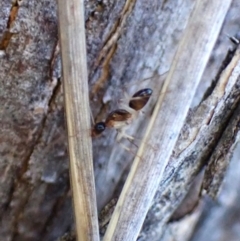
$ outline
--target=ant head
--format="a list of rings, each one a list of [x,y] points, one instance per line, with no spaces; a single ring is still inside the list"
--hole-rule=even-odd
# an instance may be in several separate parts
[[[142,89],[137,92],[133,95],[131,100],[129,102],[129,107],[130,107],[135,110],[137,111],[143,108],[147,103],[153,92],[153,90],[149,88],[144,88],[146,89]]]
[[[104,122],[99,122],[95,124],[92,130],[92,137],[94,137],[98,136],[105,130],[106,126]]]

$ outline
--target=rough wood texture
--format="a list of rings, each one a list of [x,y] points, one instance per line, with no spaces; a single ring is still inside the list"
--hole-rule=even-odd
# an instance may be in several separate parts
[[[92,148],[92,144],[90,132],[91,127],[90,120],[90,114],[88,82],[86,49],[85,36],[84,13],[84,5],[83,1],[67,0],[58,0],[58,8],[59,30],[63,72],[64,92],[65,106],[68,134],[68,149],[70,161],[70,172],[73,202],[77,236],[77,240],[86,241],[99,241],[99,236],[98,219],[93,167]]]
[[[239,103],[239,79],[240,70],[239,47],[228,67],[223,72],[217,86],[212,93],[190,116],[186,126],[187,133],[182,133],[182,138],[179,139],[174,150],[174,153],[164,174],[162,182],[156,194],[147,218],[145,221],[146,226],[142,229],[142,237],[138,240],[158,240],[162,235],[164,226],[170,218],[173,212],[187,193],[194,178],[208,162],[210,154],[214,158],[215,152],[213,151],[219,140],[231,116]],[[236,128],[233,139],[235,139],[238,132]],[[214,175],[221,175],[221,172],[217,173]],[[233,144],[228,143],[229,147]],[[211,178],[215,177],[212,174]]]
[[[68,230],[72,229],[73,223],[71,203],[71,195],[69,189],[68,160],[66,148],[67,135],[64,126],[65,122],[64,117],[60,62],[58,42],[56,0],[18,1],[1,0],[0,5],[0,73],[1,125],[0,136],[1,140],[0,183],[0,237],[14,241],[54,241]],[[195,1],[190,0],[182,1],[103,1],[87,0],[85,4],[85,18],[87,41],[89,80],[91,92],[91,107],[96,120],[104,119],[107,113],[116,107],[116,103],[123,95],[123,84],[131,83],[128,88],[130,94],[142,87],[160,88],[154,85],[155,78],[148,82],[137,82],[147,77],[166,72],[169,68],[193,8]],[[107,131],[104,135],[94,141],[94,163],[98,206],[100,210],[112,196],[118,195],[136,149],[131,145],[132,153],[127,153],[114,142],[115,131]],[[202,81],[202,86],[208,86],[215,75],[230,44],[228,38],[223,34],[235,35],[239,30],[239,1],[234,1]],[[207,207],[204,202],[197,208],[198,212],[175,223],[166,224],[165,240],[187,240],[187,231],[190,236],[201,213]],[[150,105],[145,117],[134,124],[128,133],[141,137],[151,109]],[[233,205],[212,205],[222,210],[224,214],[238,213],[239,202],[226,192]],[[230,220],[232,224],[225,228],[224,232],[236,237],[240,236],[236,229],[231,229],[238,218]],[[215,223],[214,231],[217,235],[222,229],[211,217],[211,222]],[[235,183],[227,186],[235,194]],[[142,232],[148,232],[148,219]],[[202,228],[209,211],[202,219]],[[191,226],[191,230],[183,229],[184,220],[187,228]],[[231,175],[230,180],[234,180],[238,176]],[[239,169],[235,164],[235,170]],[[202,240],[208,240],[204,236]],[[138,138],[135,143],[139,144]]]
[[[146,215],[150,207],[153,198],[162,178],[166,166],[171,155],[176,142],[197,88],[213,48],[228,9],[232,1],[222,3],[215,1],[210,2],[208,1],[198,0],[188,24],[180,42],[170,70],[162,88],[164,95],[160,95],[156,105],[141,145],[138,151],[125,184],[103,240],[105,241],[118,240],[136,240],[138,236]],[[152,150],[146,143],[150,143],[155,147]],[[156,235],[152,235],[148,240],[153,240]],[[205,18],[201,17],[204,12]],[[211,20],[211,25],[208,24]]]

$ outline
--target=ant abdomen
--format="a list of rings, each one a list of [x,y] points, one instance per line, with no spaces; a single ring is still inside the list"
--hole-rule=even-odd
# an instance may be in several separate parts
[[[131,100],[129,102],[129,107],[130,107],[135,110],[138,111],[142,109],[147,103],[153,92],[153,90],[149,88],[144,88],[146,89],[142,89],[137,92],[133,95]]]

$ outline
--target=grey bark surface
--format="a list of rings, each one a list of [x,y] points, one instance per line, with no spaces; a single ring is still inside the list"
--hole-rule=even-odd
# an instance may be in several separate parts
[[[2,0],[0,4],[0,88],[1,112],[0,121],[1,125],[0,136],[1,140],[0,177],[0,236],[9,241],[51,241],[55,240],[74,227],[68,169],[68,160],[63,102],[59,48],[58,41],[57,8],[55,0],[25,1],[14,1]],[[160,88],[160,83],[154,83],[155,78],[147,82],[137,82],[145,78],[163,74],[169,69],[181,37],[196,1],[143,1],[85,1],[85,16],[91,107],[95,121],[103,120],[108,112],[114,109],[118,101],[123,95],[124,84],[128,84],[127,88],[130,94],[142,87]],[[239,175],[239,158],[236,157],[231,164],[219,201],[210,204],[203,198],[191,209],[192,213],[188,215],[182,214],[173,222],[168,223],[170,216],[164,216],[164,232],[157,233],[158,240],[215,240],[218,235],[230,240],[239,240],[239,230],[231,228],[239,222],[239,204],[237,195],[239,187],[238,179]],[[114,140],[115,132],[109,129],[99,138],[93,140],[95,173],[98,207],[100,211],[110,199],[117,196],[135,152],[135,147],[131,146],[131,153],[126,152]],[[238,12],[240,8],[238,1],[234,0],[203,78],[202,86],[206,88],[215,76],[231,44],[225,34],[234,35],[239,32],[239,19]],[[139,239],[146,240],[156,227],[152,219],[147,219]],[[129,130],[140,139],[148,117],[144,117]],[[176,202],[168,206],[166,200],[170,198],[167,194],[161,205],[172,210],[167,215],[174,212],[187,191],[181,197],[173,193]],[[192,170],[191,179],[202,170],[201,165],[198,171]],[[156,217],[157,212],[153,210],[148,217]],[[228,225],[223,226],[221,222],[224,217]],[[186,183],[190,189],[191,180]],[[212,237],[207,236],[211,231]],[[151,105],[147,113],[151,112]]]

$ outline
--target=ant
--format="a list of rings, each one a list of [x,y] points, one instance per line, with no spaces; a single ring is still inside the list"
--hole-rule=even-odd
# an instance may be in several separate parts
[[[95,124],[92,130],[92,136],[95,137],[99,136],[106,128],[115,128],[118,132],[117,139],[118,143],[120,141],[122,137],[132,140],[134,139],[133,137],[128,135],[125,133],[125,129],[133,120],[137,118],[138,114],[145,106],[148,102],[153,92],[153,90],[149,88],[145,88],[138,91],[131,97],[130,98],[127,96],[129,100],[128,105],[124,104],[122,104],[120,109],[117,109],[108,114],[107,118],[106,118],[105,122],[99,122]]]

